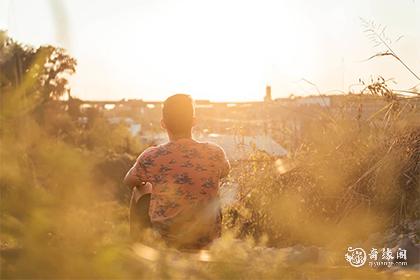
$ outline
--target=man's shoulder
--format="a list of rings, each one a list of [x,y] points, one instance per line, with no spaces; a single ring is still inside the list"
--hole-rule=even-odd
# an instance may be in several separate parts
[[[145,155],[152,154],[155,152],[158,147],[159,146],[151,146],[147,148],[141,153],[141,155]]]
[[[156,146],[151,146],[147,148],[139,155],[138,159],[141,159],[155,155],[159,150],[161,150],[163,145],[160,145]]]
[[[201,144],[203,144],[209,151],[217,153],[224,153],[224,149],[219,145],[213,142],[205,141],[207,142],[201,142]]]

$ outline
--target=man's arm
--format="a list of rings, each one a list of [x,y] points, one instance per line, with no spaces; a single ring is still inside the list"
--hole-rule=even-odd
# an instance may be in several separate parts
[[[228,173],[229,174],[231,167],[228,159],[227,158],[226,154],[223,149],[221,149],[222,157],[222,162],[220,176],[221,179],[227,177]]]
[[[127,173],[123,181],[124,184],[130,187],[140,186],[144,185],[147,181],[146,170],[143,166],[142,161],[145,155],[144,151],[137,159],[133,166],[132,167]]]
[[[130,187],[133,187],[144,184],[144,182],[137,176],[136,172],[137,166],[135,165],[138,165],[137,160],[136,162],[133,166],[127,173],[123,181],[124,184]]]

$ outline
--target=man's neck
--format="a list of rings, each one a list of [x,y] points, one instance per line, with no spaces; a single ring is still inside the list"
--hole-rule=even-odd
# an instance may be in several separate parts
[[[190,133],[176,135],[168,133],[169,140],[172,141],[176,141],[180,139],[192,139],[192,134]]]

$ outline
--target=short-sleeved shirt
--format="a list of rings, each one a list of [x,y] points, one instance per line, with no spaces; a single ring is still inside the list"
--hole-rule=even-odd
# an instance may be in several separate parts
[[[229,174],[230,165],[222,148],[216,144],[205,142],[199,142],[192,139],[184,138],[146,149],[138,158],[134,168],[135,174],[141,182],[150,182],[152,186],[151,199],[149,213],[153,228],[157,230],[164,239],[184,247],[200,247],[204,246],[220,235],[221,227],[221,218],[218,192],[220,180]]]

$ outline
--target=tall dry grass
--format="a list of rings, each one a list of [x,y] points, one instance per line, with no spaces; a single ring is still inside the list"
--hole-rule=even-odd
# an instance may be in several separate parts
[[[0,122],[0,189],[1,199],[0,210],[1,274],[2,278],[187,278],[226,279],[261,278],[308,279],[342,278],[389,279],[390,275],[369,269],[354,269],[343,265],[346,247],[358,244],[363,244],[370,235],[400,224],[402,232],[411,221],[419,218],[419,131],[412,115],[414,111],[404,109],[403,102],[392,99],[388,109],[368,120],[346,118],[341,114],[318,119],[307,127],[301,147],[288,160],[274,161],[269,156],[256,152],[249,161],[236,164],[226,186],[238,189],[233,193],[234,199],[224,210],[224,236],[210,248],[208,255],[192,255],[179,253],[167,248],[139,246],[132,249],[128,234],[127,190],[119,183],[137,153],[141,152],[141,144],[129,138],[125,127],[109,125],[99,114],[90,125],[80,126],[70,111],[52,105],[39,107],[38,91],[29,86],[38,83],[33,78],[39,66],[35,63],[21,82],[27,86],[23,92],[19,82],[16,87],[2,87]],[[299,255],[280,249],[285,246],[294,246],[307,253]],[[406,274],[393,277],[407,279]]]

